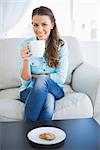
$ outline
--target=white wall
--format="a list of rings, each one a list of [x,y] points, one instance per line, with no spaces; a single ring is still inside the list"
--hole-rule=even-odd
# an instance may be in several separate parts
[[[100,67],[100,41],[81,41],[80,44],[82,52],[85,62],[87,62],[87,63],[92,65],[95,66]]]

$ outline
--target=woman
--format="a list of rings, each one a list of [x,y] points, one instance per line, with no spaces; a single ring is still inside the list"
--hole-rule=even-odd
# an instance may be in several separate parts
[[[36,37],[31,37],[33,38],[28,39],[21,44],[21,59],[20,70],[21,74],[20,74],[22,85],[20,89],[20,97],[21,101],[25,103],[25,111],[24,115],[26,121],[45,120],[51,120],[53,115],[55,105],[55,101],[63,97],[64,97],[63,85],[65,82],[67,74],[68,66],[68,49],[67,45],[60,37],[57,29],[56,22],[55,18],[52,12],[49,8],[41,6],[33,10],[32,14],[32,18],[33,32],[34,32]],[[40,58],[38,57],[32,57],[32,56],[27,45],[26,47],[25,44],[26,43],[34,40],[45,40],[45,52],[44,56]]]

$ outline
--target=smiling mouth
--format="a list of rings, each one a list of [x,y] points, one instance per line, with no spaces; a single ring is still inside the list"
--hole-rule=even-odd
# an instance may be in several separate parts
[[[44,36],[38,36],[38,39],[42,40],[43,38],[44,40]]]
[[[38,37],[43,37],[43,35],[38,35]]]

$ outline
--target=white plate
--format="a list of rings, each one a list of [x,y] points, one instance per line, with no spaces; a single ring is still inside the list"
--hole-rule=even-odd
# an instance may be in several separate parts
[[[30,141],[38,144],[49,145],[56,144],[61,142],[66,138],[66,134],[62,129],[54,127],[37,127],[39,128],[32,129],[32,130],[28,132],[27,136]],[[44,133],[53,133],[55,135],[55,139],[50,141],[48,140],[41,139],[40,140],[39,135]]]

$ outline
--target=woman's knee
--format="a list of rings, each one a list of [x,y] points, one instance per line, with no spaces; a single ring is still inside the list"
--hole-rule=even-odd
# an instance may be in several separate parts
[[[49,78],[50,77],[45,76],[41,76],[37,78],[35,82],[35,87],[42,88],[44,88],[46,86],[47,88],[47,82]]]
[[[48,93],[46,101],[45,106],[49,113],[53,113],[55,105],[55,97],[50,93]]]
[[[48,93],[46,100],[43,107],[40,115],[39,120],[52,120],[52,118],[55,106],[55,97],[50,93]]]

